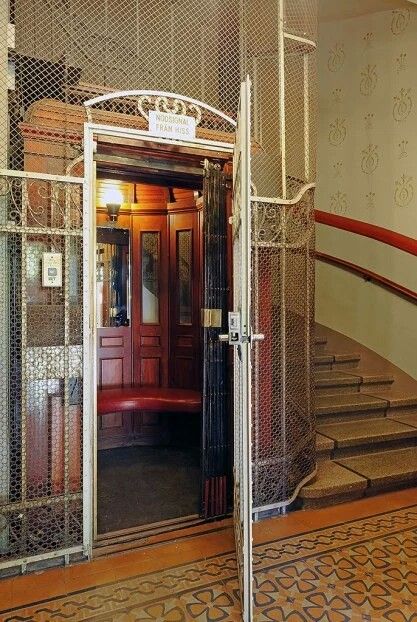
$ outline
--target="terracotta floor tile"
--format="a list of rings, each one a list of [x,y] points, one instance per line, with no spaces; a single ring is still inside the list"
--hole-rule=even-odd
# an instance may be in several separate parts
[[[40,573],[36,573],[14,578],[12,582],[12,597],[13,607],[22,606],[29,603],[54,597],[65,593],[64,569],[54,569],[52,570],[46,570]]]
[[[0,611],[7,609],[12,607],[12,582],[9,580],[5,581],[0,581]]]

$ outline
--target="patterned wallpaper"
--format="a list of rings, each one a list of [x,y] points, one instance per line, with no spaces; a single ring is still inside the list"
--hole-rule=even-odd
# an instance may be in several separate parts
[[[320,96],[320,132],[319,137],[317,209],[343,215],[389,228],[409,236],[417,237],[417,11],[406,9],[374,14],[338,22],[324,24],[320,33],[319,56]]]

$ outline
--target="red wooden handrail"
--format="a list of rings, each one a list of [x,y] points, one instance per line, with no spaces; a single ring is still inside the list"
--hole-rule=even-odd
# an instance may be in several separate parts
[[[316,252],[316,258],[321,261],[334,265],[358,275],[369,281],[376,283],[376,284],[389,290],[415,304],[417,304],[417,292],[409,289],[389,279],[358,265],[336,257],[317,251]]]
[[[368,223],[318,210],[315,210],[315,218],[316,222],[347,231],[379,241],[413,255],[417,257],[417,240],[391,230]]]

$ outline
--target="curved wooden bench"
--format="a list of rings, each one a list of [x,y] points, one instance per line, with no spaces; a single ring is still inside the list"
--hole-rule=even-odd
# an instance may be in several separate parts
[[[185,389],[150,387],[133,387],[102,389],[97,391],[97,412],[99,416],[120,412],[144,411],[165,412],[198,413],[201,411],[201,394],[197,391]]]

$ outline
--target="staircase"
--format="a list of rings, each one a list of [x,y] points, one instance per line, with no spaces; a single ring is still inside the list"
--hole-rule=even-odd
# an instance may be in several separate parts
[[[353,352],[334,352],[335,347],[329,348],[326,335],[316,337],[316,402],[318,470],[315,479],[303,487],[299,495],[303,508],[323,507],[417,484],[417,382],[412,381],[404,384],[401,371],[389,364],[381,366],[384,371],[378,372],[378,356],[368,370],[361,354]]]

